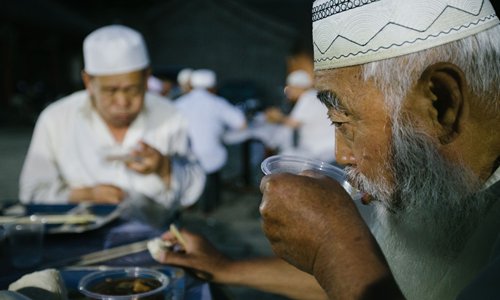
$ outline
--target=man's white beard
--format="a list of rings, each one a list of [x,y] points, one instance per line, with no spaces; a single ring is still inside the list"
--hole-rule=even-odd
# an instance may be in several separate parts
[[[423,294],[428,296],[430,291],[425,289],[434,289],[450,265],[462,249],[488,204],[480,190],[479,180],[472,171],[460,164],[448,162],[438,151],[437,147],[427,135],[410,125],[402,125],[403,121],[396,121],[393,126],[392,159],[385,167],[394,173],[394,185],[381,178],[371,180],[351,167],[346,168],[350,180],[362,190],[369,193],[375,198],[378,226],[374,231],[378,241],[398,282],[408,298],[420,298]]]

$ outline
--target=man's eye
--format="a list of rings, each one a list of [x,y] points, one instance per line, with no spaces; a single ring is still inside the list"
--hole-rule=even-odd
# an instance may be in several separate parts
[[[135,96],[141,93],[142,89],[141,86],[135,85],[133,86],[131,86],[124,89],[124,92],[129,96]]]
[[[101,91],[101,93],[107,95],[111,95],[115,94],[116,90],[115,88],[102,88]]]
[[[334,127],[339,128],[346,122],[343,122],[331,121],[331,125],[336,126]]]

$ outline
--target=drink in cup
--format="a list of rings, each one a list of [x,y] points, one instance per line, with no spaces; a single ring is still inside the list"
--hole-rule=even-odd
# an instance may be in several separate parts
[[[357,199],[359,195],[358,191],[351,186],[346,179],[345,172],[340,168],[325,162],[301,157],[284,155],[275,155],[267,158],[261,163],[261,169],[265,175],[280,173],[286,173],[299,174],[304,171],[311,170],[321,173],[339,182],[344,188],[353,198]]]

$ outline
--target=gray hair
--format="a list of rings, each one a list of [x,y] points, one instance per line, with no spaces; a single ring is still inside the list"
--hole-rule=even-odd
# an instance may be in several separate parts
[[[470,88],[479,99],[479,103],[485,110],[497,114],[500,109],[500,105],[497,101],[500,95],[499,85],[500,81],[500,24],[491,28],[471,36],[436,47],[399,57],[374,62],[363,65],[362,72],[365,80],[373,79],[375,83],[385,96],[386,103],[393,115],[397,115],[400,110],[402,100],[410,90],[425,68],[431,64],[439,62],[449,62],[455,64],[463,70]]]

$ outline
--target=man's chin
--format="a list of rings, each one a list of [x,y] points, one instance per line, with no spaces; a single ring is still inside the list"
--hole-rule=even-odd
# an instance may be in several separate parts
[[[363,204],[368,204],[374,201],[388,202],[392,202],[392,194],[388,188],[382,188],[387,186],[387,184],[381,183],[379,184],[375,183],[366,176],[353,167],[346,167],[345,170],[347,172],[347,176],[349,184],[358,191],[360,197],[359,197]]]
[[[126,116],[121,117],[116,117],[112,119],[111,123],[114,127],[118,128],[122,128],[130,126],[130,125],[133,121],[135,118],[131,116]]]

